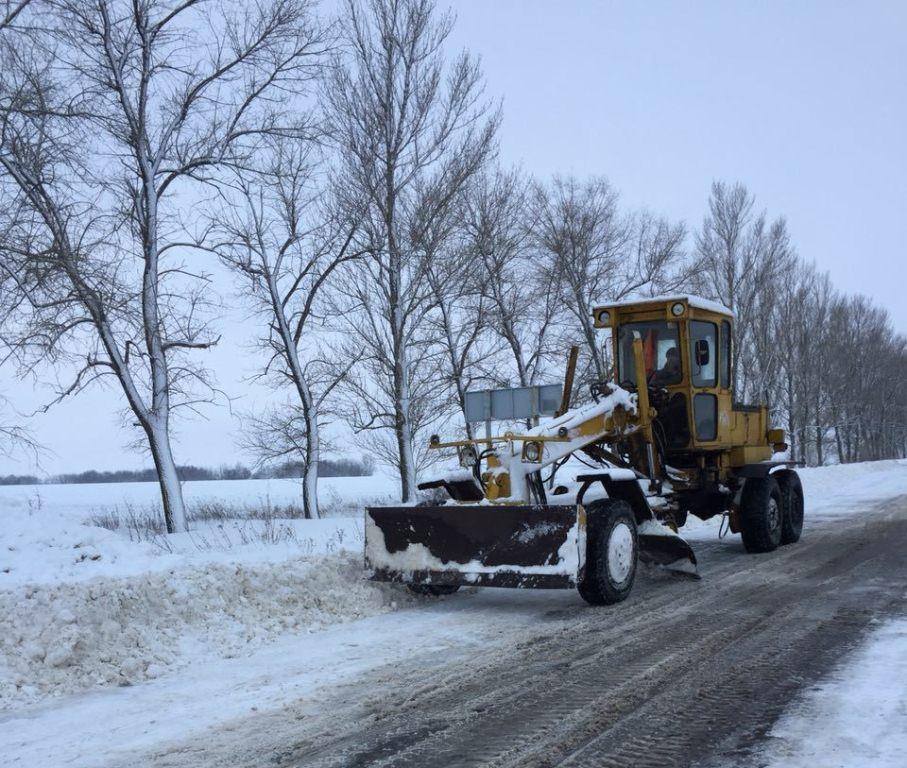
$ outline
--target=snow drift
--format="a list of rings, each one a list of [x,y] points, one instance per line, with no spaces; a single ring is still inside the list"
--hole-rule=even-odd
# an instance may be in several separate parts
[[[190,659],[207,654],[228,657],[239,655],[287,631],[314,631],[326,625],[369,616],[396,608],[398,603],[414,600],[399,588],[363,581],[361,557],[347,553],[311,560],[296,559],[277,564],[212,565],[123,578],[100,578],[85,582],[27,585],[0,592],[0,709],[54,695],[61,695],[100,686],[129,685],[156,677]]]

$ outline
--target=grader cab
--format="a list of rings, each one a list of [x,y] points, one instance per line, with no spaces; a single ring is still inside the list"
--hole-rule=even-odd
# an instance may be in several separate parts
[[[594,312],[595,327],[612,328],[613,356],[616,362],[617,380],[623,387],[635,392],[639,384],[633,350],[634,338],[641,338],[643,346],[643,366],[651,404],[658,411],[653,431],[660,458],[669,458],[672,466],[689,468],[702,467],[721,471],[767,460],[777,451],[785,450],[783,430],[768,430],[768,407],[735,404],[731,382],[733,317],[725,307],[694,297],[683,297],[674,299],[656,299],[596,308]]]
[[[443,441],[434,435],[430,448],[455,453],[460,466],[418,486],[424,491],[443,494],[448,498],[412,506],[373,507],[366,510],[365,560],[372,579],[407,583],[414,591],[436,595],[449,593],[464,585],[516,587],[576,587],[587,602],[600,605],[624,600],[632,588],[638,560],[697,576],[696,555],[678,532],[690,513],[703,519],[727,513],[731,531],[741,533],[746,551],[764,552],[799,539],[803,518],[803,491],[789,460],[772,460],[774,453],[785,450],[783,431],[769,428],[767,407],[735,404],[732,382],[733,314],[723,307],[694,296],[652,298],[594,308],[594,326],[610,330],[616,381],[591,383],[589,404],[569,408],[576,355],[570,357],[560,410],[534,426],[468,440]],[[590,469],[569,474],[576,456]]]

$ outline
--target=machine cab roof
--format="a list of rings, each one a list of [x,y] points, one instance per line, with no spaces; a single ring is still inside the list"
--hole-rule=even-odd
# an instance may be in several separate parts
[[[640,297],[597,306],[592,310],[596,327],[611,327],[616,316],[627,316],[642,312],[662,311],[670,318],[681,319],[687,317],[691,309],[698,315],[701,312],[721,315],[733,319],[734,313],[722,304],[696,295],[666,295],[653,297]]]

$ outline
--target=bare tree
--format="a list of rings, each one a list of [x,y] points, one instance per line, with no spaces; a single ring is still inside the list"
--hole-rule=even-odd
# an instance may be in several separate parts
[[[198,203],[198,183],[211,184],[224,166],[243,166],[262,136],[299,129],[284,118],[286,94],[310,76],[325,46],[307,0],[270,0],[258,3],[149,0],[145,2],[57,0],[34,43],[36,56],[18,57],[0,82],[0,191],[9,226],[0,255],[3,295],[19,305],[15,348],[22,364],[81,361],[71,385],[59,392],[62,399],[101,377],[114,376],[145,438],[159,476],[164,513],[169,531],[186,529],[185,511],[170,440],[171,413],[177,405],[196,405],[211,385],[205,373],[188,354],[217,342],[205,321],[209,290],[205,276],[187,265],[188,253],[203,240],[199,233],[187,233],[179,211]]]
[[[597,380],[607,379],[609,371],[599,333],[594,327],[592,309],[597,304],[619,301],[647,289],[657,291],[670,284],[682,282],[683,277],[675,274],[681,259],[685,230],[682,224],[672,225],[647,213],[624,215],[619,210],[617,193],[604,177],[594,177],[582,182],[572,177],[556,177],[549,186],[537,183],[533,187],[531,224],[534,241],[546,279],[561,288],[560,298],[585,346]]]
[[[495,170],[484,173],[472,184],[464,197],[460,224],[463,247],[469,250],[478,266],[488,327],[501,341],[506,352],[506,361],[497,367],[496,381],[503,386],[514,381],[522,387],[538,383],[553,352],[552,337],[562,315],[559,285],[543,274],[532,254],[530,232],[527,222],[528,184],[518,171]]]
[[[225,238],[215,247],[223,262],[243,279],[244,294],[251,300],[267,331],[260,342],[270,355],[263,375],[276,380],[277,387],[292,387],[295,402],[289,408],[277,409],[254,421],[249,445],[264,459],[279,459],[292,455],[301,457],[304,469],[303,506],[305,517],[318,518],[317,481],[322,443],[320,422],[325,416],[325,402],[356,360],[355,356],[340,366],[325,359],[312,335],[323,322],[318,305],[336,270],[367,253],[356,242],[360,212],[325,203],[323,186],[319,183],[320,163],[314,158],[316,151],[307,141],[279,138],[271,141],[258,170],[238,173],[235,181],[239,199],[219,220],[217,227]]]
[[[736,313],[732,366],[738,396],[764,398],[767,384],[772,375],[763,368],[770,363],[770,339],[763,338],[754,345],[754,336],[772,310],[771,304],[794,262],[785,220],[780,218],[769,224],[765,213],[755,213],[755,199],[742,184],[727,185],[722,182],[713,182],[709,203],[709,211],[696,238],[698,262],[693,284],[696,291],[720,302]],[[761,346],[761,353],[754,350]]]
[[[432,408],[422,396],[432,396],[431,371],[425,360],[428,346],[424,317],[433,297],[425,279],[429,258],[424,243],[424,223],[433,221],[455,203],[457,194],[491,156],[498,115],[487,117],[478,65],[466,52],[460,55],[447,68],[442,50],[453,23],[451,15],[437,14],[431,0],[347,0],[343,22],[346,56],[339,58],[325,93],[332,135],[341,159],[340,184],[367,204],[363,225],[374,246],[374,256],[363,261],[356,276],[346,282],[348,347],[363,359],[349,390],[354,429],[377,438],[385,446],[384,457],[399,469],[402,499],[414,499],[417,467],[414,444],[420,422],[430,422]],[[381,435],[392,432],[392,456]]]
[[[29,454],[37,460],[43,449],[26,426],[22,417],[13,413],[6,398],[0,393],[0,457],[11,458],[25,454]]]
[[[474,434],[466,413],[466,393],[477,384],[489,384],[495,379],[492,372],[497,350],[495,340],[488,332],[488,300],[485,274],[481,262],[468,244],[455,236],[448,243],[440,236],[431,239],[425,279],[432,293],[432,306],[428,314],[430,334],[439,350],[439,366],[443,373],[443,379],[449,390],[452,404],[462,417],[465,433],[470,439]],[[461,235],[457,222],[452,222],[454,230]]]
[[[27,7],[32,4],[33,0],[3,0],[0,4],[0,33],[16,24],[17,17],[20,17]]]

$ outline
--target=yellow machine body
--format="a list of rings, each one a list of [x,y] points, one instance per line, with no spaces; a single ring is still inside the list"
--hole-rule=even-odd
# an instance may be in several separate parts
[[[555,587],[576,586],[589,602],[612,602],[623,598],[624,592],[595,589],[590,599],[587,554],[589,536],[601,536],[603,521],[631,514],[632,541],[639,558],[695,574],[696,556],[677,532],[690,512],[703,519],[729,513],[732,531],[739,529],[738,508],[744,487],[777,482],[769,479],[771,472],[785,473],[786,493],[758,503],[788,506],[799,503],[802,519],[802,490],[786,460],[772,461],[773,454],[785,449],[783,431],[769,428],[767,406],[735,403],[733,387],[733,312],[706,300],[682,295],[600,306],[593,311],[595,327],[610,330],[615,382],[594,382],[589,389],[593,402],[571,409],[570,402],[577,354],[571,350],[559,412],[533,427],[469,440],[443,441],[434,435],[430,448],[456,451],[461,468],[419,485],[424,491],[446,491],[449,499],[420,505],[367,509],[365,561],[374,579],[409,583],[421,589],[454,590],[458,585]],[[572,456],[581,454],[594,468],[569,480],[557,481],[554,476]],[[588,529],[589,501],[603,498],[595,512],[596,526]],[[588,556],[603,563],[602,548]]]

